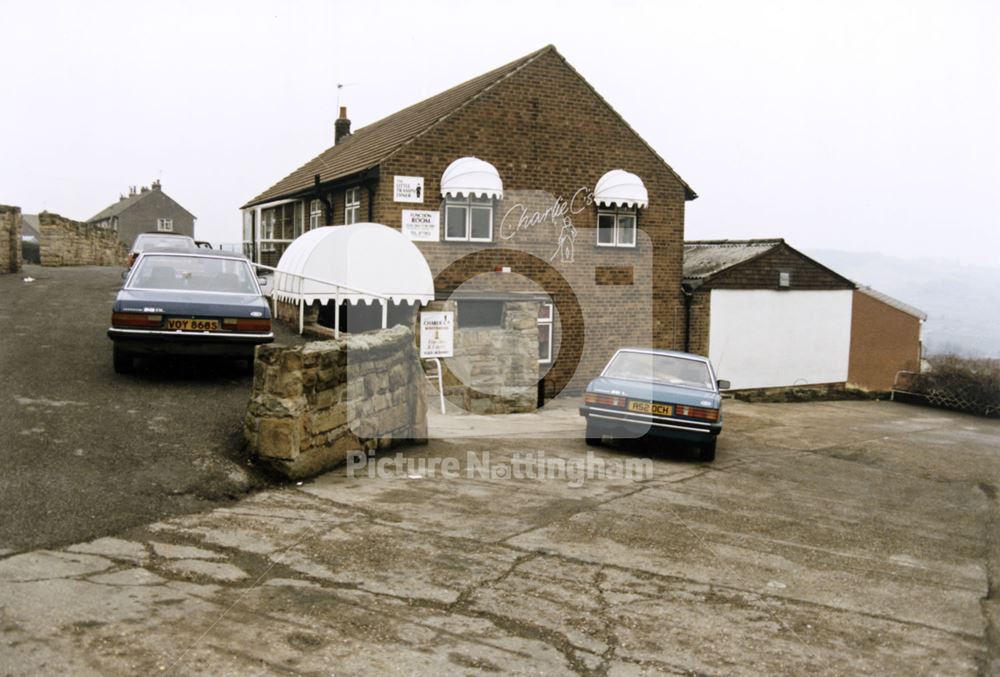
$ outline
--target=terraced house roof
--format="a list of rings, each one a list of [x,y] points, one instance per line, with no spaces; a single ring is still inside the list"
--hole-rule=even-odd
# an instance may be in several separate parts
[[[388,158],[398,149],[424,133],[498,84],[548,52],[558,53],[551,44],[541,49],[402,110],[355,131],[243,205],[246,208],[275,200],[299,195],[315,187],[317,175],[321,184],[375,167]],[[697,197],[693,190],[677,176],[685,188],[688,200]]]

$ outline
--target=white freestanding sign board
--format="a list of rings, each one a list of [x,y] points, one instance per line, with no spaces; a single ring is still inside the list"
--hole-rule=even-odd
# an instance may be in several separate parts
[[[453,356],[454,331],[454,312],[436,311],[434,312],[421,312],[421,337],[420,344],[421,358],[427,359],[434,358],[444,358]]]

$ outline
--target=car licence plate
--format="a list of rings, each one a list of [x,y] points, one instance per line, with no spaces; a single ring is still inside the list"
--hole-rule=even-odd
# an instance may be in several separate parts
[[[167,318],[165,327],[169,330],[192,331],[217,331],[220,323],[216,320],[193,319]]]
[[[650,414],[662,416],[672,416],[672,406],[665,404],[655,403],[640,401],[630,401],[628,405],[628,410],[634,412]]]

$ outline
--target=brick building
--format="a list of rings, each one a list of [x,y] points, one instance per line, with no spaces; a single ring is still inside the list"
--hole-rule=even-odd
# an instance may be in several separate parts
[[[131,188],[128,196],[121,195],[118,200],[89,219],[87,223],[98,227],[115,231],[122,242],[130,248],[138,234],[145,232],[170,232],[193,237],[196,217],[164,192],[159,181],[154,181],[150,187]]]
[[[698,196],[553,47],[549,46],[351,133],[344,108],[335,124],[334,145],[243,205],[245,252],[259,262],[274,266],[291,240],[314,227],[371,221],[399,229],[417,244],[432,269],[437,299],[459,299],[457,326],[498,322],[502,300],[519,293],[542,299],[540,355],[549,395],[596,375],[614,349],[624,344],[679,348],[683,340],[683,310],[680,291],[685,202]],[[375,267],[378,253],[362,252]]]
[[[855,284],[786,244],[782,239],[693,241],[684,244],[684,283],[688,332],[685,343],[691,351],[709,356],[721,377],[731,381],[734,389],[746,389],[846,383],[851,342],[852,298]]]
[[[789,246],[783,239],[690,241],[684,246],[685,344],[692,352],[709,356],[721,376],[731,381],[735,389],[777,388],[804,385],[850,385],[871,390],[889,390],[899,370],[919,371],[921,349],[920,330],[926,315],[913,307],[867,287],[860,286]]]
[[[922,311],[869,287],[859,286],[853,295],[850,358],[847,381],[852,385],[869,390],[880,391],[890,390],[893,386],[897,372],[903,371],[919,372],[922,352],[921,335],[921,324],[928,318]]]

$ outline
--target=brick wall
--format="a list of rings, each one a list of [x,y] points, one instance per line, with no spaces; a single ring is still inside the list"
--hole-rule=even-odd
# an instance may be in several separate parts
[[[819,290],[854,289],[854,284],[786,245],[781,245],[756,258],[723,271],[706,282],[703,288],[720,289],[778,289],[779,272],[790,272],[790,289],[804,290],[811,289]]]
[[[474,275],[503,264],[539,283],[554,298],[562,324],[561,351],[546,380],[549,396],[565,387],[576,390],[601,370],[615,349],[627,343],[679,349],[683,343],[683,311],[680,294],[685,188],[667,166],[556,53],[548,52],[408,144],[382,164],[379,184],[374,195],[373,220],[399,229],[402,209],[441,210],[440,178],[446,167],[461,156],[476,156],[495,165],[504,183],[504,198],[495,207],[497,227],[507,212],[521,204],[529,211],[543,211],[559,197],[568,202],[579,195],[570,217],[577,232],[572,263],[554,257],[563,221],[552,217],[507,239],[499,237],[495,226],[493,243],[418,242],[435,275],[437,291],[447,293]],[[580,201],[604,173],[618,167],[635,173],[644,181],[649,194],[649,207],[638,211],[639,243],[633,250],[596,247],[597,206]],[[394,175],[424,176],[424,204],[395,203],[392,196]],[[613,268],[619,284],[600,284],[597,268]],[[632,284],[623,283],[631,273]]]
[[[128,250],[114,231],[71,220],[54,213],[43,212],[39,214],[40,234],[40,256],[42,266],[64,266],[87,265],[109,266],[122,265],[127,261]]]
[[[22,266],[21,251],[21,235],[22,227],[20,207],[0,205],[0,274],[12,273],[20,271]]]
[[[688,352],[705,356],[709,356],[709,340],[711,305],[711,293],[708,289],[694,292],[691,298],[689,340]]]
[[[401,441],[423,441],[427,438],[425,383],[412,333],[408,328],[399,326],[389,329],[335,340],[321,341],[291,347],[278,344],[259,346],[256,354],[254,384],[244,423],[244,434],[252,454],[277,471],[293,479],[313,476],[340,464],[353,452],[371,452],[391,447]]]
[[[892,388],[896,372],[903,370],[918,371],[920,355],[920,319],[884,303],[860,291],[855,291],[853,297],[850,354],[848,374],[848,383],[869,390],[884,391]]]

